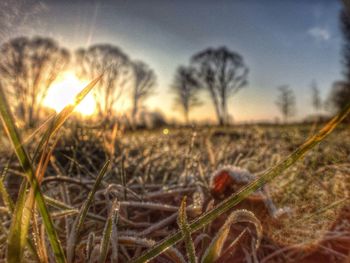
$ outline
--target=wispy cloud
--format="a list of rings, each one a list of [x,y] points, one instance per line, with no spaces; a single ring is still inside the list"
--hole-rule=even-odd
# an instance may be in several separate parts
[[[317,26],[312,28],[311,28],[307,31],[308,35],[309,35],[315,39],[315,40],[320,41],[326,41],[330,40],[331,36],[330,32],[326,28],[318,27]]]

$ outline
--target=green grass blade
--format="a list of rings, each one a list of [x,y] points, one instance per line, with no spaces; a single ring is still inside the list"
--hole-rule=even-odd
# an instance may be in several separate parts
[[[8,236],[7,257],[7,262],[14,263],[21,262],[23,256],[25,244],[26,236],[24,235],[25,231],[24,228],[27,228],[27,226],[24,226],[22,220],[23,212],[25,205],[26,195],[27,183],[26,181],[20,185],[21,187],[13,214],[10,228]]]
[[[185,240],[185,244],[188,260],[191,263],[196,263],[197,259],[195,251],[195,247],[193,243],[189,226],[187,219],[186,208],[186,196],[185,196],[182,201],[179,209],[178,216],[178,224],[181,231],[183,235]]]
[[[4,203],[10,213],[10,214],[14,214],[14,211],[15,207],[13,203],[13,201],[9,195],[3,183],[3,179],[1,177],[0,179],[0,192]],[[40,260],[34,245],[29,237],[27,237],[27,243],[28,247],[34,256],[37,261],[40,262]],[[25,192],[23,191],[19,191],[20,194]],[[20,200],[20,196],[19,195],[18,200]]]
[[[3,182],[3,178],[0,178],[0,194],[5,205],[8,209],[8,210],[12,212],[14,209],[14,205],[12,200],[9,195]]]
[[[49,239],[52,248],[57,262],[65,262],[64,254],[52,221],[48,211],[41,191],[39,185],[38,181],[36,179],[30,159],[23,146],[22,145],[20,137],[16,127],[3,91],[2,87],[0,85],[0,113],[3,126],[11,142],[16,154],[19,161],[26,175],[27,179],[34,191],[34,195],[44,223]],[[22,255],[24,247],[24,243],[23,246],[19,247],[18,254]],[[23,229],[22,229],[17,225],[18,229],[14,229],[12,230],[21,233]],[[22,218],[14,218],[16,224],[20,221],[22,221]],[[28,236],[24,233],[19,236]],[[22,188],[23,193],[26,190]],[[19,213],[18,216],[23,217]],[[17,217],[17,214],[14,215]]]
[[[254,181],[250,183],[223,201],[213,209],[205,213],[190,224],[190,229],[191,233],[200,229],[210,223],[223,213],[227,212],[251,194],[278,176],[303,157],[306,153],[320,142],[335,129],[350,112],[350,103],[348,103],[346,107],[342,110],[332,119],[317,133],[315,135],[308,139],[289,156],[267,171]],[[156,257],[183,239],[183,235],[181,231],[179,231],[159,243],[147,251],[139,257],[133,260],[132,263],[140,263],[147,262]]]
[[[112,205],[111,210],[109,214],[108,219],[105,225],[102,237],[102,240],[100,248],[100,252],[99,263],[103,263],[106,262],[107,257],[113,229],[113,227],[116,227],[117,222],[117,214],[119,210],[119,204],[117,200],[115,200]]]
[[[73,262],[74,259],[75,249],[76,242],[79,236],[79,233],[87,215],[90,206],[93,200],[95,194],[103,178],[107,171],[110,162],[108,159],[104,165],[101,170],[98,176],[97,177],[92,189],[91,190],[88,195],[87,199],[82,206],[78,215],[76,218],[71,231],[68,239],[67,252],[67,256],[68,262]]]

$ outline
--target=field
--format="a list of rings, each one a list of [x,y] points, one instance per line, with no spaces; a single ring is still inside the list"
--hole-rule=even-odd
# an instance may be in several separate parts
[[[0,0],[0,262],[13,263],[31,262],[44,263],[276,263],[350,263],[350,0],[336,1],[278,1],[274,0],[170,1],[163,0],[143,1],[99,0],[90,1]]]
[[[106,235],[110,231],[106,255],[111,261],[126,262],[141,255],[143,251],[178,230],[182,219],[177,217],[182,199],[187,196],[187,220],[191,221],[233,193],[233,188],[226,190],[223,196],[213,196],[213,174],[221,167],[229,165],[246,169],[251,173],[258,176],[278,163],[291,153],[318,129],[320,125],[261,126],[253,125],[224,128],[170,128],[154,130],[124,131],[116,126],[106,130],[93,129],[82,125],[69,125],[61,131],[48,164],[41,185],[53,221],[64,250],[73,254],[76,262],[98,262]],[[222,248],[217,248],[217,258],[211,262],[348,262],[350,242],[350,208],[349,203],[350,175],[350,131],[348,125],[342,125],[294,165],[282,173],[268,185],[272,203],[284,211],[274,218],[260,199],[248,198],[201,229],[192,234],[193,245],[198,258],[202,260],[210,244],[233,210],[246,209],[254,213],[259,222],[248,216],[247,222],[234,221],[226,223],[227,237],[222,236]],[[23,171],[15,158],[11,157],[10,144],[3,134],[1,141],[1,162],[2,180],[12,199],[16,199]],[[35,212],[29,230],[35,249],[25,249],[25,258],[29,261],[38,259],[54,261],[40,216]],[[5,257],[12,214],[4,199],[0,199],[1,226],[0,231],[0,259]],[[182,241],[155,259],[154,262],[187,262],[188,244]],[[74,241],[75,251],[71,251],[74,221],[94,187],[98,186],[79,234]],[[96,186],[96,178],[107,159],[110,159],[110,166],[100,185]],[[26,145],[29,153],[33,153],[39,139],[35,138]],[[256,249],[255,242],[261,238],[261,245]],[[240,233],[243,233],[236,243],[232,243]],[[257,232],[261,223],[262,235]]]

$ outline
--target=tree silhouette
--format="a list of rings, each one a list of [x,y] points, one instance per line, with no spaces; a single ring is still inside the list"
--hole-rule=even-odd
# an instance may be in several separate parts
[[[347,81],[336,81],[335,83],[334,81],[329,98],[329,104],[333,107],[331,107],[335,113],[343,109],[350,101],[350,83]],[[349,120],[349,118],[346,119]]]
[[[95,92],[98,114],[105,122],[109,121],[115,109],[116,103],[122,94],[124,89],[130,80],[130,62],[128,56],[121,51],[118,47],[106,44],[91,45],[88,49],[80,49],[76,51],[76,70],[78,77],[91,80],[103,73],[103,76],[96,86]]]
[[[42,103],[50,86],[60,73],[65,69],[68,64],[70,55],[68,51],[62,48],[53,40],[49,38],[38,37],[32,38],[20,37],[8,41],[1,46],[0,54],[1,58],[0,65],[0,78],[13,102],[15,113],[20,120],[22,120],[27,127],[34,127],[40,116],[41,111],[43,107]]]
[[[136,123],[136,117],[140,106],[144,99],[151,95],[154,89],[156,82],[156,76],[153,70],[149,68],[146,64],[140,61],[135,61],[137,62],[132,62],[133,76],[133,80],[132,101],[133,105],[132,112],[132,121],[134,126]]]
[[[276,103],[277,106],[281,112],[283,116],[285,124],[286,123],[287,123],[289,118],[295,114],[295,104],[296,102],[294,92],[287,85],[283,85],[283,86],[278,87],[279,93],[280,93],[277,98]]]
[[[320,96],[320,92],[318,87],[316,81],[312,81],[311,85],[312,105],[315,110],[315,111],[319,111],[322,107],[322,101]]]
[[[350,9],[343,9],[340,14],[341,29],[342,29],[344,43],[343,46],[343,62],[344,70],[343,72],[345,79],[344,81],[338,81],[334,83],[328,100],[328,105],[332,105],[333,111],[338,111],[344,108],[350,100]],[[347,117],[347,121],[350,121],[350,117]]]
[[[195,78],[195,70],[190,67],[181,66],[177,69],[174,81],[171,87],[176,95],[175,101],[176,105],[180,107],[183,113],[186,124],[190,123],[189,122],[189,113],[190,109],[201,104],[198,98],[198,92],[200,87],[197,78]]]
[[[216,113],[218,121],[220,125],[226,125],[228,118],[228,111],[227,109],[228,99],[234,95],[247,85],[247,81],[248,69],[245,64],[241,55],[238,54],[229,50],[225,47],[221,47],[217,49],[209,48],[194,55],[191,60],[192,64],[196,69],[200,80],[203,86],[209,91]]]

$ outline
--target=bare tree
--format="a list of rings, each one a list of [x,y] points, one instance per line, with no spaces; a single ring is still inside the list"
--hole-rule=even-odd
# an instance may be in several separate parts
[[[109,121],[115,109],[116,103],[122,94],[125,87],[130,79],[130,64],[128,56],[121,51],[118,47],[106,44],[91,45],[88,49],[79,49],[76,53],[76,71],[78,76],[82,78],[87,78],[90,80],[98,76],[103,73],[103,77],[98,83],[95,89],[96,102],[99,116],[105,121]]]
[[[53,39],[38,37],[33,38],[19,37],[11,40],[3,44],[0,49],[0,54],[1,58],[0,65],[0,78],[4,85],[12,100],[17,117],[24,122],[27,127],[34,127],[39,118],[40,113],[43,107],[42,103],[50,86],[60,73],[65,69],[68,64],[70,56],[68,50],[61,48]]]
[[[312,81],[311,85],[312,101],[312,105],[316,112],[320,110],[322,107],[322,101],[320,96],[320,92],[318,87],[316,81]]]
[[[343,9],[340,14],[340,23],[343,36],[343,51],[342,49],[343,55],[343,59],[344,71],[343,71],[345,78],[347,82],[350,82],[350,10],[344,9]]]
[[[201,104],[198,98],[198,92],[200,87],[198,81],[195,77],[195,72],[193,68],[188,67],[180,66],[177,70],[175,77],[174,82],[171,87],[176,95],[175,101],[176,105],[180,107],[183,112],[186,123],[187,125],[189,122],[189,113],[190,109]]]
[[[193,66],[197,69],[200,80],[202,84],[209,92],[214,105],[219,124],[224,126],[227,122],[228,116],[228,112],[227,108],[228,104],[228,99],[234,95],[247,85],[248,68],[246,66],[241,55],[238,54],[229,50],[225,47],[221,47],[217,49],[209,48],[194,55],[191,60]]]
[[[278,87],[278,89],[280,94],[277,98],[276,104],[283,116],[285,124],[286,123],[287,123],[289,118],[293,116],[295,113],[295,107],[296,101],[294,93],[287,85],[285,85]]]
[[[343,63],[344,69],[343,73],[344,73],[345,80],[340,81],[336,81],[333,85],[331,92],[327,101],[327,104],[332,107],[332,111],[337,112],[343,109],[350,101],[350,6],[346,5],[347,9],[345,8],[341,11],[340,16],[341,27],[343,35],[344,44],[343,45]],[[350,122],[350,116],[345,119]]]
[[[328,99],[328,104],[335,113],[345,108],[345,107],[350,101],[350,83],[346,81],[337,81],[333,83],[332,89]]]
[[[151,95],[154,89],[156,82],[156,76],[153,70],[149,68],[146,64],[140,61],[135,61],[137,62],[132,62],[133,76],[133,82],[132,101],[133,105],[132,112],[132,121],[135,126],[136,118],[139,108],[141,104],[147,97]]]

